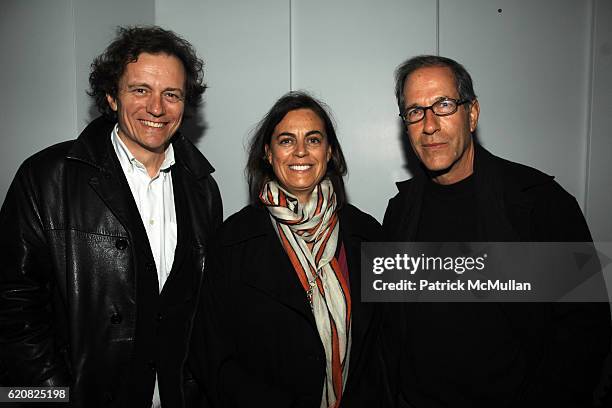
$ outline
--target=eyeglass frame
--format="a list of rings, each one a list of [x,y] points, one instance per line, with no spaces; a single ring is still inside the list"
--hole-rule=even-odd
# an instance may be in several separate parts
[[[400,117],[405,124],[408,125],[414,124],[424,120],[427,110],[431,110],[436,116],[441,117],[449,116],[455,114],[458,110],[460,106],[473,100],[468,98],[457,100],[459,99],[449,98],[445,97],[445,98],[440,99],[428,106],[416,106],[409,108],[412,109],[418,108],[423,110],[423,116],[418,120],[411,122],[407,121],[405,117],[407,109],[399,114]],[[452,101],[456,104],[456,108],[453,112],[442,114],[438,114],[433,110],[433,106],[444,101]]]

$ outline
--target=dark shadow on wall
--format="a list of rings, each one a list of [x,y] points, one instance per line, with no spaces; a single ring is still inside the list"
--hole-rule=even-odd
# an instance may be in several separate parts
[[[94,99],[90,99],[90,102],[88,110],[88,115],[86,119],[86,123],[89,123],[101,115],[97,108],[93,100]]]
[[[413,149],[409,140],[404,123],[398,119],[400,124],[398,132],[398,137],[401,143],[402,148],[402,152],[404,159],[404,168],[409,171],[411,175],[416,175],[420,171],[420,162]]]
[[[207,129],[208,129],[208,124],[205,119],[204,114],[204,103],[194,112],[186,112],[184,116],[182,124],[180,130],[183,135],[195,145],[198,146],[199,143],[203,138]]]

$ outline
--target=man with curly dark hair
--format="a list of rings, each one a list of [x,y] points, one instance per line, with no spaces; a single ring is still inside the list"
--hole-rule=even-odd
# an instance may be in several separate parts
[[[0,212],[0,345],[0,357],[9,374],[10,386],[70,386],[70,401],[77,407],[117,406],[168,407],[194,406],[198,394],[185,363],[208,239],[222,219],[221,198],[208,161],[179,131],[184,113],[197,109],[204,91],[203,64],[189,43],[171,31],[154,26],[118,28],[117,37],[91,65],[90,92],[102,116],[91,122],[77,139],[52,146],[27,159],[17,172]]]

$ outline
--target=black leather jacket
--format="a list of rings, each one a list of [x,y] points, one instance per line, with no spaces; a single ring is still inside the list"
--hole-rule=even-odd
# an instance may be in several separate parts
[[[190,142],[180,135],[173,137],[176,163],[171,169],[176,206],[178,239],[173,267],[161,294],[159,293],[155,265],[142,222],[110,141],[113,124],[99,117],[91,123],[76,140],[58,144],[41,151],[24,162],[11,185],[0,214],[0,361],[9,375],[9,384],[34,386],[71,385],[71,401],[77,406],[149,406],[157,372],[163,406],[177,407],[183,405],[184,366],[202,274],[207,241],[222,219],[221,200],[217,185],[210,174],[214,169]]]

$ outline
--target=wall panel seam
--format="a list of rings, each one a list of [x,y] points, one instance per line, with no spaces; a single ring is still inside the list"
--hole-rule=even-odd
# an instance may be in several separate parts
[[[590,69],[588,69],[587,104],[586,136],[585,145],[585,167],[584,186],[583,209],[585,217],[588,217],[589,207],[589,191],[591,160],[592,129],[593,113],[593,102],[595,81],[596,56],[595,47],[597,23],[596,16],[597,0],[593,0],[589,3],[591,28],[589,34],[590,35],[589,42],[590,43],[588,60],[590,64]]]
[[[289,0],[289,90],[293,92],[293,69],[294,69],[293,65],[294,61],[293,54],[294,50],[293,41],[294,36],[293,35],[293,8],[292,6],[293,0]]]
[[[74,0],[70,0],[70,6],[72,14],[72,24],[73,46],[72,60],[73,66],[73,111],[74,115],[73,128],[73,134],[76,135],[80,131],[79,118],[78,95],[78,68],[77,61],[78,63],[77,52],[77,29],[76,12],[75,7]]]
[[[436,55],[440,56],[440,0],[436,0]]]

